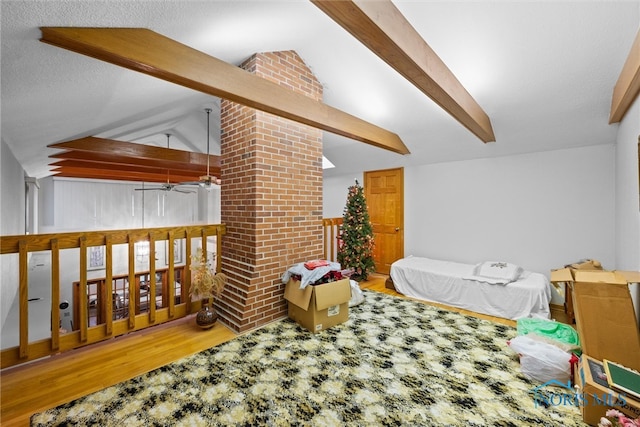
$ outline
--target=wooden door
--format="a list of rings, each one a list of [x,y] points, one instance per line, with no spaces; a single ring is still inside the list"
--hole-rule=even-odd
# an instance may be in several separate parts
[[[364,188],[367,206],[374,234],[374,259],[377,273],[389,274],[391,264],[404,256],[404,233],[403,168],[365,172],[364,177]]]

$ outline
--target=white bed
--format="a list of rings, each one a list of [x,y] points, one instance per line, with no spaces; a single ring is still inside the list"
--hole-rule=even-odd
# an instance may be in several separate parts
[[[390,275],[396,290],[404,295],[427,301],[436,302],[476,312],[514,320],[527,317],[550,319],[551,285],[547,277],[539,273],[519,270],[517,274],[518,279],[506,284],[496,284],[477,276],[479,265],[466,264],[419,257],[408,257],[392,263]],[[493,263],[493,267],[497,264],[506,265],[506,263]]]

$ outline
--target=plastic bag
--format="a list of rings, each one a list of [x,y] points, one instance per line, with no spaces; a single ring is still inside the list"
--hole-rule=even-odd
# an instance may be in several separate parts
[[[515,351],[520,357],[521,371],[527,378],[545,383],[552,380],[556,380],[562,383],[569,382],[571,375],[571,363],[573,355],[560,349],[553,345],[534,340],[524,335],[520,335],[510,340],[508,343],[511,349]]]
[[[533,332],[539,336],[549,338],[563,343],[568,344],[574,348],[580,348],[580,343],[579,336],[576,330],[569,325],[554,321],[536,318],[522,318],[517,320],[517,331],[518,335],[526,335]]]
[[[573,353],[579,355],[581,354],[581,350],[579,346],[574,345],[559,341],[545,336],[539,335],[535,332],[531,332],[525,336],[539,342],[544,342],[548,344],[554,345],[554,346],[559,348],[564,351]]]
[[[357,305],[363,302],[364,300],[364,295],[357,281],[353,280],[350,280],[351,294],[351,298],[349,302],[349,307],[352,307]]]

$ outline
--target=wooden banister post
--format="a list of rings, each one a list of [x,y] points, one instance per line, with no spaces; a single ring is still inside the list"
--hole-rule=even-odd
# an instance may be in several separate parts
[[[28,260],[27,255],[27,244],[26,240],[20,240],[19,243],[19,354],[20,358],[24,358],[28,357],[28,347],[29,343],[28,324],[29,317],[28,312],[28,271],[27,264]]]
[[[59,341],[60,337],[60,264],[59,243],[57,238],[51,239],[51,324],[51,348],[54,352],[59,349],[60,345]]]

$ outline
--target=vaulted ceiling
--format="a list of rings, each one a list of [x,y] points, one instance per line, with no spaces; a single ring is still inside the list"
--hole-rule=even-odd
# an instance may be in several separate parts
[[[62,148],[51,146],[78,139],[103,148],[114,147],[112,140],[165,149],[169,132],[173,149],[206,154],[207,130],[206,107],[213,110],[209,135],[212,155],[219,154],[219,97],[208,94],[41,42],[41,27],[144,27],[234,66],[256,52],[295,50],[324,84],[324,104],[396,134],[411,154],[393,152],[329,130],[324,133],[324,154],[337,168],[325,171],[325,175],[349,174],[364,170],[498,156],[614,143],[617,126],[609,123],[614,87],[640,27],[640,0],[551,2],[511,1],[394,1],[395,8],[447,67],[490,121],[495,142],[484,143],[473,128],[459,119],[442,100],[427,96],[405,68],[406,58],[400,58],[400,66],[373,53],[384,35],[370,33],[370,39],[357,39],[347,25],[310,1],[74,1],[1,1],[1,135],[29,176],[40,178],[53,174]],[[194,176],[201,175],[204,157],[190,159]],[[169,165],[161,162],[153,173],[163,182]],[[135,164],[131,180],[143,171]],[[391,22],[389,14],[383,14],[382,24]],[[188,176],[175,174],[176,181]],[[408,27],[399,32],[406,36]],[[423,67],[434,67],[433,61]]]

